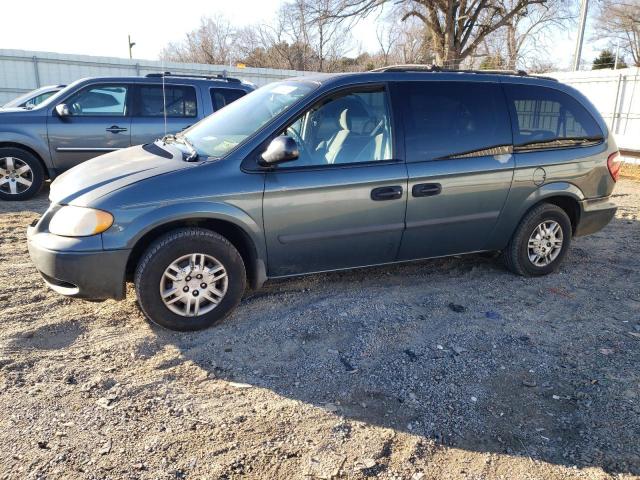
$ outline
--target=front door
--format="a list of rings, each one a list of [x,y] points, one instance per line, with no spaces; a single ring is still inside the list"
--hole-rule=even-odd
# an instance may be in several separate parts
[[[97,84],[82,89],[61,102],[67,104],[71,115],[60,117],[53,108],[48,117],[47,125],[50,151],[56,169],[62,171],[101,154],[130,146],[130,118],[128,110],[129,86],[125,84]]]
[[[500,84],[487,82],[427,81],[422,82],[399,82],[393,86],[393,98],[398,99],[399,109],[396,113],[402,117],[409,182],[405,231],[398,260],[425,258],[483,250],[500,215],[511,186],[514,167],[510,121]]]
[[[295,161],[279,165],[265,174],[265,188],[263,208],[268,257],[269,276],[279,276],[392,262],[396,257],[402,235],[407,195],[407,177],[405,163],[394,159],[393,132],[387,92],[382,86],[333,94],[320,101],[302,115],[284,132],[297,141],[301,157]]]

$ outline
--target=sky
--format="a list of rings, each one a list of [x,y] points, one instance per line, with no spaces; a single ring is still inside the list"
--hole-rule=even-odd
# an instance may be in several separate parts
[[[86,0],[5,0],[0,25],[0,48],[18,49],[105,56],[128,57],[127,34],[136,44],[133,49],[134,58],[157,60],[161,50],[169,41],[181,41],[187,32],[197,27],[202,16],[224,15],[233,25],[270,24],[282,0],[153,0],[149,1],[123,0],[112,0],[101,2]],[[573,53],[575,38],[568,32],[558,32],[549,56],[561,68],[569,67]],[[356,26],[352,33],[354,38],[364,49],[373,51],[377,49],[374,18],[370,17]],[[587,32],[582,56],[590,62],[595,56],[595,50]]]

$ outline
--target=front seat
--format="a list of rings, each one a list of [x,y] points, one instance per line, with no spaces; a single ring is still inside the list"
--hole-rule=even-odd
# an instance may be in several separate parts
[[[327,142],[325,156],[327,163],[331,164],[336,163],[336,160],[343,149],[345,143],[351,134],[351,126],[349,108],[345,108],[341,110],[338,119],[338,124],[340,128]]]

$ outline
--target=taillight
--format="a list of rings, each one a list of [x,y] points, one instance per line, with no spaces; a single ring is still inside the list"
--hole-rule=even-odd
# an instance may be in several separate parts
[[[619,177],[619,176],[622,163],[619,151],[610,154],[607,160],[607,166],[611,176],[616,183]]]

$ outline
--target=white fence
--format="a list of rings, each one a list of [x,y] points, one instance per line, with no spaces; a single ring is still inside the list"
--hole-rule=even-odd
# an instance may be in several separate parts
[[[0,49],[0,105],[24,93],[41,86],[57,84],[67,84],[84,77],[99,76],[119,76],[142,75],[155,72],[170,71],[174,73],[207,75],[224,74],[254,83],[259,86],[278,80],[295,76],[311,75],[313,72],[256,68],[242,68],[220,65],[173,63],[164,63],[157,61],[65,54],[17,50]]]
[[[582,92],[597,108],[614,134],[620,149],[640,152],[640,68],[628,68],[617,70],[604,70],[569,72],[559,72],[548,74]]]

